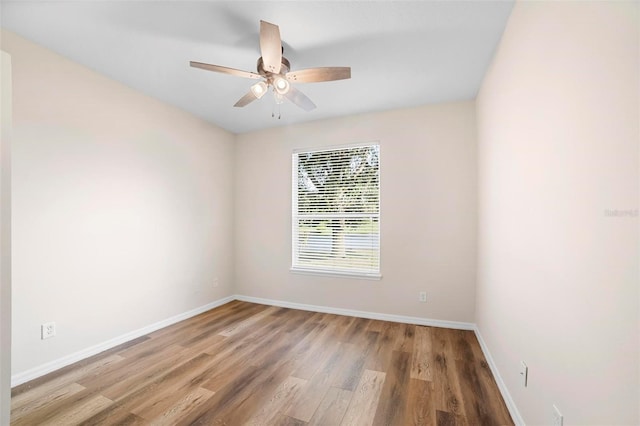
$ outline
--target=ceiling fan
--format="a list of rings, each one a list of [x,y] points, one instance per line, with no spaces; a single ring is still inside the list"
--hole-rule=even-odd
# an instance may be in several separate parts
[[[252,86],[248,92],[234,104],[234,107],[243,107],[254,101],[263,97],[271,86],[277,103],[281,104],[284,97],[307,112],[316,108],[315,104],[304,94],[293,86],[293,82],[305,83],[331,81],[351,78],[351,67],[321,67],[290,71],[290,63],[283,55],[283,49],[278,25],[260,20],[260,44],[261,56],[257,62],[257,72],[250,72],[222,66],[191,61],[189,66],[201,69],[255,79],[260,81]]]

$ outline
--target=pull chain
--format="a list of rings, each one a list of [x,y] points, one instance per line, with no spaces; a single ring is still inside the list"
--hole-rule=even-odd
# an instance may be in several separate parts
[[[278,112],[277,119],[280,120],[281,118],[281,103],[275,102],[273,106],[272,113],[272,118],[276,119],[275,110],[275,106],[277,105]]]
[[[283,102],[283,96],[276,91],[274,86],[273,94],[274,92],[274,102],[272,110],[272,118],[276,118],[275,111],[275,107],[277,104],[277,108],[278,112],[277,119],[280,120],[281,118],[281,105]]]

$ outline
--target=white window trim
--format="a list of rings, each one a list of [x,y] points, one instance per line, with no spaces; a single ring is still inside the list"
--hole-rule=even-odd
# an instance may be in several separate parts
[[[328,276],[345,278],[373,280],[377,281],[381,280],[382,276],[380,273],[369,273],[349,272],[345,271],[343,272],[337,271],[321,270],[317,269],[296,267],[291,267],[290,272],[297,274],[317,276]]]
[[[377,145],[381,148],[380,141],[375,141],[363,142],[326,146],[319,148],[301,148],[292,150],[291,175],[291,229],[291,263],[290,272],[297,274],[317,276],[349,278],[355,279],[376,280],[381,280],[382,276],[382,263],[381,228],[378,233],[378,257],[379,267],[377,273],[369,272],[331,270],[294,266],[298,254],[293,250],[298,248],[295,242],[298,237],[294,213],[297,209],[297,198],[293,196],[297,193],[297,178],[296,155],[301,153],[312,152],[320,152]],[[381,187],[382,183],[381,160],[382,159],[378,158],[379,187],[378,206],[378,211],[377,216],[381,227],[381,221],[382,203],[381,199],[382,195]]]

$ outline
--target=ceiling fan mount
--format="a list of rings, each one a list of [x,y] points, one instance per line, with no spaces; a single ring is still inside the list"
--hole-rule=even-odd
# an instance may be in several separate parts
[[[282,103],[284,97],[304,110],[309,111],[315,109],[316,105],[305,95],[291,84],[293,82],[306,83],[332,81],[351,78],[351,67],[321,67],[292,71],[289,60],[282,55],[284,51],[278,26],[265,21],[260,21],[260,44],[261,56],[257,59],[256,73],[210,64],[193,61],[189,62],[192,67],[253,79],[262,80],[250,87],[250,91],[237,101],[234,107],[243,107],[254,101],[262,98],[269,88],[273,88],[276,103]]]

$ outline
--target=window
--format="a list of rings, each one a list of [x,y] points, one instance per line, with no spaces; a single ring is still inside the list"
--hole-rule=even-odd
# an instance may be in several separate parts
[[[370,144],[343,148],[295,152],[293,156],[292,240],[292,270],[379,277],[380,221],[379,197],[380,191],[379,158],[379,144]]]

